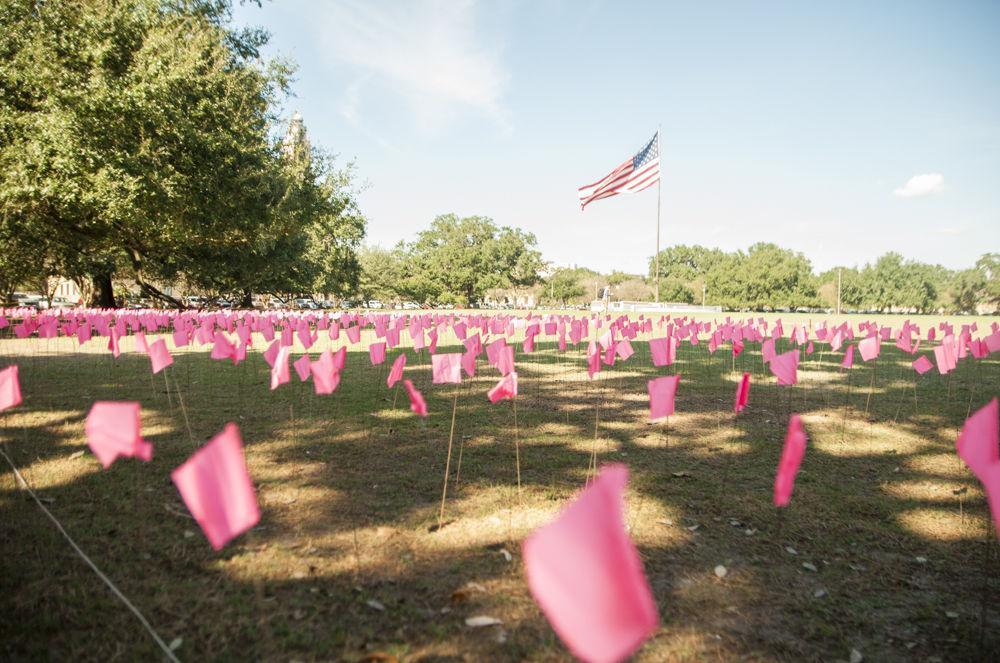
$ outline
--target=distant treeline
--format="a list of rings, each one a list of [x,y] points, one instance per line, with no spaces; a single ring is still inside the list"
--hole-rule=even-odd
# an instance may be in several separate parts
[[[991,313],[1000,308],[1000,253],[986,253],[970,268],[958,271],[906,259],[898,253],[888,252],[873,263],[858,267],[837,267],[817,274],[803,254],[768,243],[757,243],[745,251],[730,252],[698,246],[674,246],[659,252],[660,300],[665,301],[718,305],[728,309],[768,310],[807,308],[836,309],[839,274],[842,309],[879,312],[896,311],[962,313]],[[554,270],[547,278],[540,293],[542,303],[577,304],[592,300],[603,286],[611,286],[612,296],[619,299],[641,300],[653,297],[656,259],[651,258],[646,276],[615,272],[606,276],[585,268],[562,268]]]

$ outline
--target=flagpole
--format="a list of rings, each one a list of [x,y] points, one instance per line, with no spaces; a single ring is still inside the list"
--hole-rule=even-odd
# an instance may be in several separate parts
[[[656,253],[654,258],[655,262],[655,301],[658,305],[660,301],[659,292],[659,269],[660,235],[660,220],[661,198],[662,174],[662,161],[660,163],[661,174],[658,178],[657,215],[656,244]],[[657,138],[657,150],[658,158],[662,158],[660,151],[660,128],[658,125]]]

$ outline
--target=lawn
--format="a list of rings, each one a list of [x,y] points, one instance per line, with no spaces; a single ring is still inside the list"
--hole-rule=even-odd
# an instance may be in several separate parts
[[[510,400],[492,406],[484,395],[499,376],[481,357],[475,377],[459,386],[431,384],[428,352],[409,353],[406,375],[428,399],[429,418],[412,415],[404,392],[385,388],[388,365],[372,368],[366,351],[351,351],[339,390],[323,397],[296,379],[271,393],[262,337],[254,336],[254,352],[239,366],[210,360],[204,349],[176,351],[174,365],[154,377],[129,338],[115,361],[99,337],[81,348],[72,340],[0,340],[0,366],[19,363],[24,404],[0,417],[4,449],[78,544],[139,608],[182,660],[505,661],[570,659],[525,587],[519,542],[554,516],[591,476],[593,464],[626,463],[631,473],[625,517],[660,609],[661,627],[636,655],[637,660],[848,660],[855,649],[868,661],[990,659],[1000,650],[1000,557],[980,485],[956,456],[953,444],[966,416],[998,393],[1000,361],[962,361],[952,374],[915,376],[909,357],[885,342],[879,360],[845,371],[824,343],[799,364],[799,385],[779,388],[762,363],[757,344],[733,360],[727,344],[714,354],[684,342],[673,367],[653,368],[646,342],[635,342],[636,355],[588,380],[583,345],[560,353],[550,340],[516,356],[520,387],[515,416]],[[5,467],[0,472],[0,657],[6,660],[142,660],[162,656],[149,635],[66,543]],[[212,550],[171,484],[169,472],[229,421],[239,424],[262,513],[260,524],[218,553]],[[85,445],[82,420],[95,400],[141,401],[144,433],[156,450],[149,464],[125,458],[104,471]],[[772,483],[788,416],[800,412],[810,441],[790,507],[779,514],[771,502]],[[665,423],[649,424],[646,381],[655,374],[681,373],[676,414]],[[457,408],[445,526],[437,527],[453,402]],[[743,370],[753,373],[749,409],[733,416],[732,397]],[[469,628],[464,619],[481,614],[500,619],[499,626]],[[462,350],[450,334],[437,351]],[[521,489],[515,464],[517,439]]]

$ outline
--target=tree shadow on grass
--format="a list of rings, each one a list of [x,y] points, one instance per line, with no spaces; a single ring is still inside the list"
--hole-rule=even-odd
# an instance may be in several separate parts
[[[996,361],[962,364],[952,378],[930,375],[919,381],[915,403],[905,355],[885,348],[869,403],[869,366],[842,373],[831,355],[803,358],[801,387],[778,387],[761,370],[759,354],[749,348],[737,359],[684,345],[674,367],[654,369],[644,343],[636,342],[636,355],[587,381],[582,351],[559,354],[550,343],[517,360],[521,391],[517,402],[522,494],[517,493],[512,405],[487,403],[484,393],[500,376],[480,362],[476,378],[459,387],[430,385],[427,354],[413,355],[407,373],[426,394],[432,415],[427,420],[410,416],[404,394],[385,389],[385,369],[371,368],[366,353],[350,353],[341,386],[333,396],[314,396],[311,385],[293,382],[270,393],[266,365],[255,355],[239,366],[222,365],[201,354],[178,353],[167,376],[150,379],[146,357],[109,358],[82,354],[21,358],[25,404],[8,418],[5,447],[78,542],[150,618],[167,640],[182,636],[181,658],[358,659],[378,650],[418,660],[514,660],[568,657],[526,592],[518,544],[531,529],[545,522],[585,483],[591,463],[625,462],[632,472],[627,517],[661,611],[662,627],[639,655],[654,660],[690,658],[844,659],[856,647],[872,661],[934,656],[967,660],[997,649],[998,614],[980,608],[995,601],[996,563],[985,558],[983,500],[977,483],[952,459],[954,437],[967,412],[988,400],[1000,374]],[[156,656],[151,640],[72,552],[5,471],[0,490],[3,611],[0,638],[5,658]],[[212,553],[169,482],[169,472],[230,419],[240,424],[262,508],[261,524],[219,553]],[[141,399],[156,452],[150,465],[125,460],[102,472],[83,444],[82,419],[93,400]],[[811,441],[790,509],[779,515],[770,503],[771,485],[788,413],[802,412]],[[682,373],[675,418],[650,426],[644,384],[656,374]],[[445,528],[428,532],[437,521],[453,401],[458,407]],[[750,408],[734,419],[729,407],[740,371],[753,372]],[[503,626],[469,630],[463,619],[485,613],[503,619]],[[728,569],[724,580],[712,573],[719,563]]]

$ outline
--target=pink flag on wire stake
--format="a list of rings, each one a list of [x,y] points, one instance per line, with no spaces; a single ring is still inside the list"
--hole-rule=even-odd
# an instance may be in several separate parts
[[[294,369],[301,382],[304,382],[308,380],[311,374],[311,360],[308,354],[303,354],[300,358],[293,362]],[[291,346],[282,346],[286,348]]]
[[[448,353],[446,354],[436,354],[432,356],[433,384],[457,383],[461,383],[462,361],[462,353]]]
[[[628,470],[623,464],[603,467],[597,478],[551,523],[535,531],[521,544],[529,589],[555,631],[575,656],[596,663],[612,663],[623,660],[636,650],[658,627],[658,611],[638,553],[625,529],[623,514],[623,493],[628,480]]]
[[[748,372],[744,372],[741,380],[737,387],[734,402],[734,413],[738,414],[740,412],[747,406],[748,402],[750,386],[750,380],[751,374]]]
[[[391,367],[387,380],[387,387],[392,388],[402,377],[406,362],[406,356],[405,352],[399,355],[394,361]]]
[[[146,462],[152,459],[152,445],[141,438],[140,407],[139,402],[111,402],[99,401],[94,403],[86,418],[85,429],[88,445],[106,470],[119,456],[134,457]]]
[[[221,432],[172,472],[172,479],[187,507],[214,549],[218,551],[234,538],[254,526],[260,519],[259,508],[253,486],[246,466],[239,429],[234,423],[228,423]]]
[[[19,382],[18,365],[12,365],[0,371],[0,412],[16,406],[22,402],[22,397]]]
[[[158,339],[150,345],[148,352],[151,362],[151,368],[154,375],[168,366],[172,365],[173,361],[172,357],[168,350],[164,339]]]
[[[880,353],[880,337],[876,335],[861,340],[858,344],[858,349],[861,355],[862,360],[867,362],[878,357]]]
[[[933,368],[933,365],[926,355],[922,355],[915,360],[911,364],[913,368],[918,374],[923,375]]]
[[[370,360],[372,365],[379,365],[385,362],[386,354],[386,342],[380,342],[370,345],[369,348]]]
[[[798,414],[793,414],[790,419],[782,452],[775,477],[773,500],[776,507],[786,507],[790,500],[794,486],[795,479],[805,452],[806,444],[806,436]]]
[[[279,348],[278,352],[272,367],[271,374],[270,389],[273,390],[282,384],[289,382],[290,378],[289,365],[289,361],[291,346],[284,346]]]
[[[842,368],[852,368],[854,361],[855,347],[853,344],[848,346],[847,350],[845,352],[844,357],[842,363]]]
[[[800,350],[791,350],[779,355],[775,355],[768,365],[770,370],[775,376],[779,385],[791,386],[797,383],[797,369],[799,361]]]
[[[340,371],[337,369],[333,355],[329,350],[324,350],[317,361],[310,364],[310,371],[312,376],[315,394],[320,395],[330,394],[336,390],[339,385],[340,379]]]
[[[998,400],[995,396],[988,404],[978,410],[966,420],[962,432],[956,440],[956,449],[959,456],[983,485],[990,508],[997,536],[1000,537],[1000,434],[998,434]]]
[[[490,402],[494,404],[503,399],[513,399],[517,394],[517,372],[511,372],[501,378],[499,382],[494,387],[490,389],[487,395]]]
[[[426,402],[421,393],[416,388],[409,379],[403,379],[403,385],[407,392],[410,403],[411,410],[418,415],[424,417],[428,417],[428,412]]]
[[[650,407],[650,421],[655,421],[674,414],[674,400],[680,377],[680,374],[670,376],[664,376],[648,381],[648,388]]]

